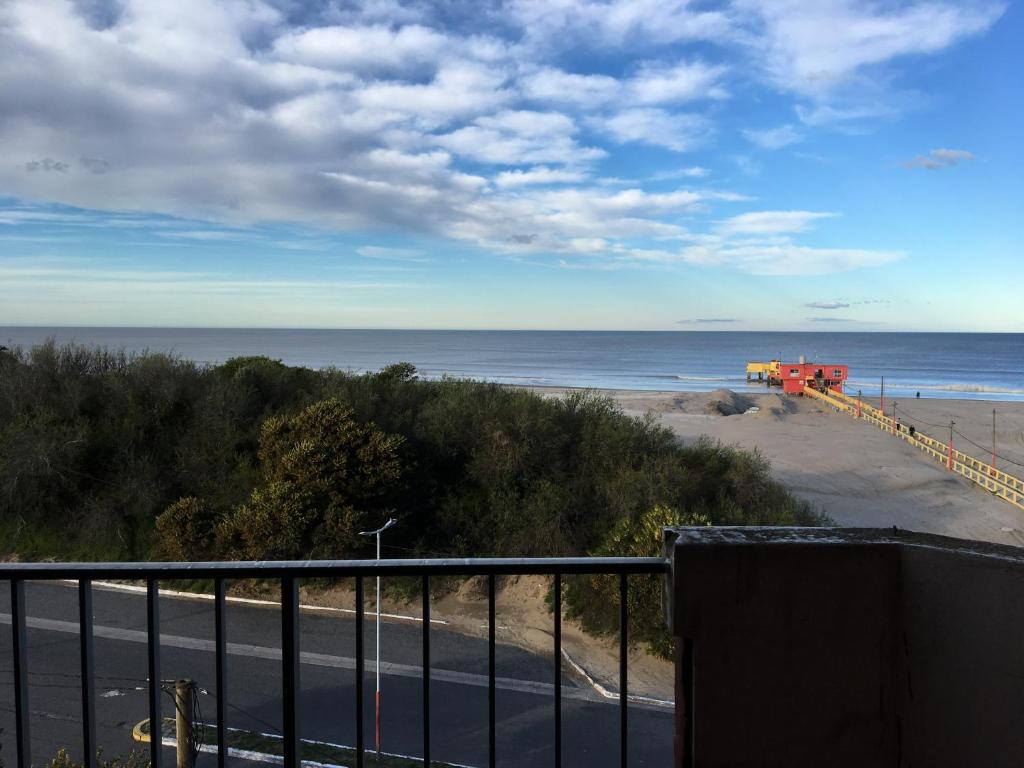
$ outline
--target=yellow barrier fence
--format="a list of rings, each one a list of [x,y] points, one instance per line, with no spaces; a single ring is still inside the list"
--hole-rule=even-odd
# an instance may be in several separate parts
[[[946,465],[949,470],[957,473],[988,491],[1024,510],[1024,480],[994,468],[989,464],[954,448],[917,430],[912,435],[908,428],[886,415],[881,410],[842,393],[830,390],[826,394],[807,386],[804,391],[805,395],[826,403],[838,411],[847,413],[870,423],[915,447]]]

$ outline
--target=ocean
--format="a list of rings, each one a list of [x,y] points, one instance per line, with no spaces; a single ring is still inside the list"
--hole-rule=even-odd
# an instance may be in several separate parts
[[[401,360],[414,364],[423,378],[438,378],[445,375],[519,385],[678,391],[702,391],[722,388],[756,391],[759,386],[745,382],[745,362],[779,357],[788,363],[803,355],[812,362],[847,364],[851,370],[848,391],[877,395],[883,375],[887,394],[909,396],[1024,401],[1024,334],[717,332],[688,331],[666,332],[344,330],[161,328],[82,328],[0,327],[0,344],[30,346],[50,338],[118,349],[169,353],[199,362],[214,364],[239,355],[266,355],[292,365],[335,368],[356,372],[371,371]]]

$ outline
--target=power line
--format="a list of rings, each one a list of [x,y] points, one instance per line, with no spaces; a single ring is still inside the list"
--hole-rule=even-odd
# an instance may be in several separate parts
[[[948,428],[950,424],[935,424],[919,418],[910,413],[896,404],[893,406],[894,410],[908,416],[911,420],[929,426],[939,428]]]
[[[901,413],[909,418],[913,421],[929,426],[941,429],[949,428],[951,424],[936,424],[916,417],[897,404],[893,407],[895,411]],[[992,453],[991,446],[985,446],[977,443],[955,428],[952,432],[973,446],[988,453]],[[1024,467],[1024,463],[1002,455],[996,452],[995,457],[1007,463],[1017,466]]]
[[[991,448],[987,446],[983,446],[975,442],[962,433],[958,430],[954,429],[954,433],[959,436],[967,442],[976,447],[987,452],[991,452]],[[994,453],[995,457],[1013,465],[1024,467],[1024,463],[1019,462],[1004,456],[998,453]]]
[[[280,730],[275,726],[242,708],[226,700],[226,705],[231,708],[263,725],[276,735],[282,735]]]

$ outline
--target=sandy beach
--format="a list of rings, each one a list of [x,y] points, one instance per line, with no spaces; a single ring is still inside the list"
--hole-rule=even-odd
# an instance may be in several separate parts
[[[1024,511],[970,483],[914,448],[872,426],[802,397],[787,397],[775,390],[757,390],[734,393],[725,390],[703,393],[655,392],[604,390],[628,412],[637,416],[652,411],[685,442],[696,441],[701,435],[761,452],[771,463],[773,475],[796,494],[816,504],[839,525],[874,527],[896,526],[919,531],[1024,546]],[[992,410],[997,410],[997,453],[1024,465],[1024,403],[945,399],[909,398],[898,402],[904,424],[916,423],[905,414],[915,417],[917,428],[938,439],[947,440],[949,420],[955,420],[957,430],[986,450],[971,445],[957,435],[953,446],[988,462],[992,435]],[[1000,461],[999,468],[1022,477],[1024,467]],[[751,405],[759,410],[745,413]]]

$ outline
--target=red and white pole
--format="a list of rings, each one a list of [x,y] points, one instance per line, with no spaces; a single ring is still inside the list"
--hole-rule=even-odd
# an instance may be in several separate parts
[[[381,616],[381,583],[379,574],[376,579],[376,660],[375,664],[376,670],[375,715],[375,744],[378,757],[381,751],[381,682],[380,678]],[[381,558],[381,530],[377,531],[377,561]]]
[[[382,705],[380,659],[381,653],[381,579],[379,574],[376,578],[376,641],[375,676],[376,680],[375,691],[375,746],[378,757],[381,751],[382,741]],[[389,518],[385,524],[376,530],[358,532],[360,536],[376,536],[376,554],[378,563],[381,558],[381,534],[397,522],[394,518]]]

